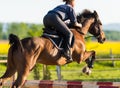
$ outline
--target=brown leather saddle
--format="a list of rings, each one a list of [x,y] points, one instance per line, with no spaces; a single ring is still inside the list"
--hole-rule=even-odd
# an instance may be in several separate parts
[[[47,28],[43,28],[44,31],[42,37],[44,37],[50,39],[50,40],[56,47],[57,48],[60,50],[63,50],[65,40],[64,37],[57,33],[58,32],[54,29]],[[69,46],[72,47],[73,47],[74,41],[74,36],[73,36],[71,45]]]

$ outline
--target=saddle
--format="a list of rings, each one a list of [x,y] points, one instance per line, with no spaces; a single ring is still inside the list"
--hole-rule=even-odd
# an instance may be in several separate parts
[[[42,37],[48,38],[55,46],[57,49],[62,50],[63,50],[64,45],[65,41],[64,37],[59,34],[58,34],[56,30],[51,28],[52,29],[48,28],[43,28],[44,31]],[[70,46],[72,49],[74,42],[74,36],[73,36],[71,45]]]

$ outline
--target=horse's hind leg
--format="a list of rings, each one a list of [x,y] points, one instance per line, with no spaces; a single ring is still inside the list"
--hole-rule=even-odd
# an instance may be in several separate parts
[[[26,79],[28,75],[30,70],[30,66],[29,63],[28,63],[25,61],[19,64],[23,65],[21,66],[16,66],[18,67],[17,70],[18,73],[16,81],[13,83],[12,88],[21,88],[25,82]]]
[[[12,88],[19,88],[20,87],[21,88],[24,84],[28,74],[29,74],[29,71],[27,69],[25,73],[25,70],[22,74],[22,72],[18,72],[18,76],[16,80],[12,86]]]
[[[6,80],[10,78],[14,75],[16,71],[16,67],[13,61],[12,53],[12,49],[9,49],[8,56],[7,64],[7,68],[6,71],[2,77],[0,77],[0,86],[2,86]]]
[[[8,62],[6,71],[2,77],[0,77],[0,86],[2,86],[6,80],[10,79],[14,74],[15,74],[16,70],[15,66],[11,64]]]

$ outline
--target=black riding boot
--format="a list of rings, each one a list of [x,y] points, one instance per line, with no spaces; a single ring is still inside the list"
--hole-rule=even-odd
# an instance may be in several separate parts
[[[70,51],[70,47],[68,43],[64,48],[64,55],[66,58],[68,63],[73,61],[72,56]]]

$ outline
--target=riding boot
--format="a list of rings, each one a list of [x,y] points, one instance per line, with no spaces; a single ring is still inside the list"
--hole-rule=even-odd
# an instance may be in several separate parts
[[[66,58],[68,63],[73,61],[72,56],[70,51],[70,47],[69,44],[67,44],[64,49],[64,55]]]

